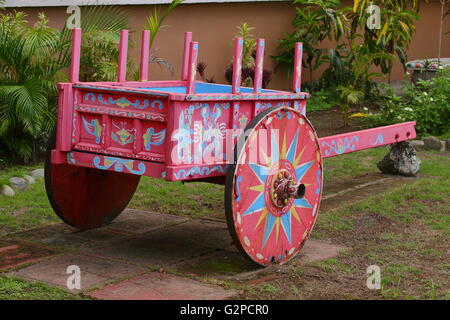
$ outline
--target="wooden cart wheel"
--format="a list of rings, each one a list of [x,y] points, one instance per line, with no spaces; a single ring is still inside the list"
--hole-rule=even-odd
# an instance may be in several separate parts
[[[225,191],[225,205],[228,228],[236,245],[243,254],[259,265],[283,264],[298,253],[313,228],[317,216],[322,190],[322,160],[317,135],[308,120],[301,113],[291,108],[281,107],[264,110],[251,121],[235,147],[235,162],[228,168]]]
[[[47,152],[47,157],[45,163],[45,185],[47,194],[49,201],[55,212],[64,222],[76,228],[85,230],[100,227],[110,222],[115,218],[125,209],[132,197],[139,183],[140,176],[81,167],[65,164],[52,164],[50,158],[51,150],[55,148],[56,135],[54,130],[49,141]]]

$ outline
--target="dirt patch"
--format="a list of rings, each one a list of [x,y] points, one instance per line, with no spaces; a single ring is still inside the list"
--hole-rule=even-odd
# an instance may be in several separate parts
[[[313,125],[319,137],[323,137],[338,134],[356,131],[366,128],[363,122],[357,118],[349,119],[349,126],[343,128],[343,124],[342,115],[340,109],[335,107],[335,108],[328,110],[321,111],[307,112],[307,117]]]

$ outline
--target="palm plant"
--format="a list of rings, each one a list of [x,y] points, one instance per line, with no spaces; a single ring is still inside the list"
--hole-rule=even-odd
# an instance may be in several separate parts
[[[150,31],[150,49],[152,49],[153,43],[158,32],[163,28],[167,26],[163,24],[168,15],[178,6],[183,3],[184,0],[173,0],[161,15],[160,8],[155,7],[153,12],[147,19],[147,23],[145,27]],[[169,62],[162,58],[156,55],[157,48],[150,55],[149,63],[156,63],[161,66],[166,67],[172,74],[174,69],[174,68]]]
[[[58,69],[52,66],[53,55],[58,45],[59,38],[57,30],[47,26],[47,18],[40,13],[38,22],[33,26],[29,26],[22,12],[0,16],[0,136],[13,154],[17,155],[20,159],[25,160],[30,157],[34,150],[35,146],[34,142],[52,127],[55,119],[55,107],[49,102],[56,93],[54,82]]]
[[[57,81],[63,81],[68,78],[62,71],[70,65],[71,31],[65,28],[61,31],[48,27],[46,16],[40,13],[38,22],[33,26],[29,26],[24,13],[20,13],[0,15],[0,140],[6,145],[10,152],[17,160],[26,161],[35,156],[38,148],[38,141],[45,139],[55,123],[56,115]],[[84,30],[82,48],[81,79],[93,81],[108,81],[113,80],[117,73],[119,30],[128,28],[127,18],[123,10],[116,7],[106,6],[93,6],[82,9],[82,18],[81,23]]]

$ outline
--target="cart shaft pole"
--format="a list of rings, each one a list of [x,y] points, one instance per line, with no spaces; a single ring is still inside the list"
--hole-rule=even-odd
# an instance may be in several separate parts
[[[353,132],[319,138],[319,142],[323,159],[325,158],[366,149],[378,147],[384,145],[396,143],[416,138],[415,122],[405,122],[402,123]]]
[[[264,55],[265,40],[263,39],[258,39],[257,42],[256,56],[255,63],[254,87],[254,93],[261,93],[263,73]]]
[[[192,40],[192,32],[185,32],[184,39],[183,61],[182,66],[182,71],[181,80],[185,81],[188,80],[189,66],[190,42],[191,44]]]
[[[195,93],[195,88],[196,74],[197,68],[198,50],[198,46],[199,46],[198,42],[192,42],[191,41],[190,46],[189,64],[188,81],[186,90],[186,94],[191,94]]]
[[[142,33],[141,55],[140,68],[140,81],[148,81],[148,71],[149,61],[150,39],[150,31],[148,30],[143,30]]]
[[[293,92],[297,93],[301,92],[301,83],[302,65],[302,61],[303,43],[299,42],[298,41],[295,45],[294,67],[293,78],[293,82],[292,87],[293,85]]]
[[[241,38],[235,38],[234,53],[233,69],[232,80],[232,93],[235,94],[240,93],[241,80],[242,62],[243,43],[243,39]]]
[[[122,82],[126,81],[127,61],[128,49],[128,30],[122,30],[120,33],[119,54],[118,76],[118,82]]]
[[[79,82],[80,63],[81,49],[81,32],[82,32],[80,28],[74,28],[72,31],[72,55],[71,59],[70,78],[70,82],[73,83]]]

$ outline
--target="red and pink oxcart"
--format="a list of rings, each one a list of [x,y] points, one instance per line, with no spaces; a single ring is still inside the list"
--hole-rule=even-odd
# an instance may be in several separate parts
[[[149,32],[143,30],[140,67],[140,81],[126,81],[128,34],[127,30],[121,31],[118,82],[79,82],[81,29],[73,29],[71,83],[59,83],[58,121],[56,133],[50,143],[45,176],[47,194],[54,210],[64,222],[81,230],[100,227],[110,222],[122,212],[133,196],[141,176],[157,177],[170,181],[200,181],[225,184],[225,204],[228,227],[236,245],[244,255],[259,265],[281,264],[292,258],[301,248],[310,234],[316,220],[322,193],[323,168],[322,159],[328,157],[416,138],[415,123],[410,122],[327,137],[319,138],[305,115],[308,93],[301,92],[301,75],[302,43],[296,45],[292,92],[262,89],[264,39],[258,39],[253,88],[241,87],[242,38],[235,39],[232,86],[195,81],[199,43],[192,41],[192,33],[185,33],[181,81],[148,81]]]

